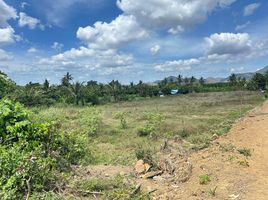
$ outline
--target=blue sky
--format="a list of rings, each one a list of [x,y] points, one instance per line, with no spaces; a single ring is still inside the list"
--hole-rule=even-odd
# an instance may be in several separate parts
[[[77,80],[84,81],[93,79],[102,82],[107,82],[117,78],[124,83],[141,80],[148,82],[161,79],[167,76],[181,74],[185,76],[194,75],[198,77],[225,77],[232,73],[254,71],[268,64],[268,4],[267,0],[130,0],[22,0],[0,0],[0,70],[4,71],[19,84],[24,84],[30,81],[35,82],[43,82],[46,78],[55,84],[67,72],[72,73]]]

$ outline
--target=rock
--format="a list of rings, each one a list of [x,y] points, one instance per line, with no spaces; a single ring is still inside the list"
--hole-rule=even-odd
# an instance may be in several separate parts
[[[146,179],[152,178],[161,174],[162,174],[162,171],[151,171],[153,172],[149,172],[144,175],[143,178]]]
[[[165,180],[163,177],[159,176],[154,176],[153,179],[154,181],[161,182]]]
[[[139,160],[139,162],[138,160],[135,166],[135,171],[140,174],[145,172],[146,170],[144,163],[144,161],[143,160]]]
[[[238,198],[239,198],[240,195],[239,195],[231,194],[233,195],[229,195],[229,199],[234,200]]]

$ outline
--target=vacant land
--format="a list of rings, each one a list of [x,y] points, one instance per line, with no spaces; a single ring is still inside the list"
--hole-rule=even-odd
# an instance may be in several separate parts
[[[129,194],[135,185],[137,175],[131,170],[134,166],[141,154],[149,154],[156,163],[160,158],[156,156],[161,146],[165,140],[171,140],[178,137],[181,142],[180,146],[187,154],[200,151],[208,147],[211,141],[219,136],[224,135],[229,131],[235,121],[249,111],[263,102],[263,96],[256,92],[228,92],[224,93],[191,94],[173,97],[169,97],[139,100],[140,101],[125,102],[95,107],[82,108],[78,107],[66,107],[36,108],[32,109],[35,121],[52,121],[58,124],[62,131],[75,137],[81,137],[81,143],[87,144],[86,157],[80,162],[81,166],[74,167],[77,174],[73,175],[74,181],[66,180],[67,187],[63,187],[62,192],[71,198],[84,196],[86,199],[92,195],[101,198],[103,194],[111,193],[111,187],[115,196],[109,197],[112,199],[124,199],[128,198],[125,194]],[[209,175],[205,174],[200,174],[200,181],[206,183],[211,181]],[[148,199],[148,194],[135,197],[132,199]],[[216,191],[212,187],[210,192],[212,196]],[[125,174],[129,174],[125,183]],[[109,165],[109,171],[105,166]],[[114,191],[116,187],[120,188]],[[91,168],[94,164],[96,167]]]

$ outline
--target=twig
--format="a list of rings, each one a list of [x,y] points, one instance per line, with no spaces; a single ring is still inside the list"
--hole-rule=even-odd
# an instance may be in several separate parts
[[[132,192],[131,192],[130,196],[132,196],[136,194],[136,193],[140,191],[141,185],[142,184],[138,184]]]
[[[30,181],[32,177],[30,175],[29,179],[26,180],[27,188],[27,193],[26,200],[28,200],[30,197],[31,192],[31,188]]]

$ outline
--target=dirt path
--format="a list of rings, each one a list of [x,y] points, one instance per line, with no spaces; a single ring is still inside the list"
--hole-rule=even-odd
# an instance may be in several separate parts
[[[245,194],[244,199],[251,200],[268,200],[268,102],[265,102],[263,106],[239,123],[235,125],[227,137],[228,140],[237,146],[249,148],[253,151],[252,155],[249,159],[249,167],[246,172],[245,176],[252,177],[253,179],[252,183],[249,183],[248,190]]]

